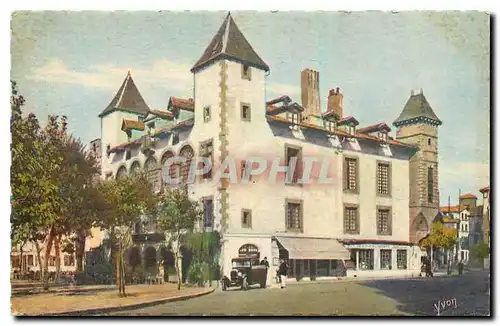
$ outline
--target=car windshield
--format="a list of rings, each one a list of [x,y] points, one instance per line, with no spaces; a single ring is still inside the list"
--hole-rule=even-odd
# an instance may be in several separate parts
[[[236,260],[232,262],[232,264],[233,268],[244,267],[251,267],[251,264],[249,260]]]

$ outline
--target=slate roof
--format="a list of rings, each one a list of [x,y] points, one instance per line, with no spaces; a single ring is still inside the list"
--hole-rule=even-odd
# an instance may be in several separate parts
[[[194,72],[202,68],[213,60],[221,58],[226,58],[235,60],[266,71],[269,71],[269,67],[259,56],[254,50],[237,26],[233,19],[229,13],[216,34],[198,61],[194,65],[190,72]]]
[[[425,97],[423,93],[411,95],[399,117],[393,122],[393,126],[398,126],[404,122],[412,119],[419,118],[427,118],[433,121],[439,125],[443,123],[436,115]]]
[[[149,108],[136,86],[133,80],[129,71],[126,77],[118,91],[113,99],[106,108],[98,117],[101,117],[112,111],[116,109],[120,109],[136,113],[141,115],[145,115],[149,112]]]

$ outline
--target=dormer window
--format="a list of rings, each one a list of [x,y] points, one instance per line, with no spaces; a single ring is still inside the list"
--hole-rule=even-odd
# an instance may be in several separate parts
[[[143,116],[139,116],[138,119],[139,122],[143,122],[144,121],[144,117]]]
[[[383,131],[382,131],[378,133],[378,138],[384,142],[387,142],[388,140],[388,136],[387,132]]]
[[[151,131],[152,130],[155,128],[155,122],[154,121],[150,123],[149,122],[148,127]]]
[[[352,125],[348,125],[347,128],[347,132],[351,135],[355,135],[355,126],[351,124]]]
[[[334,132],[336,128],[336,122],[331,120],[326,120],[325,122],[325,126],[328,131],[330,132]]]
[[[242,70],[241,75],[242,79],[251,80],[251,69],[248,65],[244,64],[242,64]]]

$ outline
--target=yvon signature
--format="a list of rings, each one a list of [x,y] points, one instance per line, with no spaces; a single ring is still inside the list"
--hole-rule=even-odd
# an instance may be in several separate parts
[[[452,298],[454,299],[446,300],[439,300],[438,303],[435,303],[434,306],[437,312],[437,316],[440,316],[440,313],[446,309],[446,307],[450,307],[457,308],[457,305],[456,298]]]

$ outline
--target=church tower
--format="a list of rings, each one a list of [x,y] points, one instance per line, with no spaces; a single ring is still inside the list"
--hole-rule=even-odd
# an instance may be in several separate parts
[[[410,236],[410,241],[416,243],[425,236],[430,230],[430,225],[439,215],[439,193],[438,170],[438,127],[443,123],[436,115],[421,90],[417,95],[412,91],[411,95],[398,118],[392,123],[397,129],[396,137],[399,141],[418,146],[417,151],[410,160],[410,228],[409,232]]]

